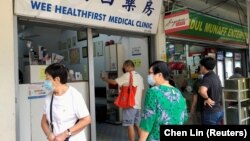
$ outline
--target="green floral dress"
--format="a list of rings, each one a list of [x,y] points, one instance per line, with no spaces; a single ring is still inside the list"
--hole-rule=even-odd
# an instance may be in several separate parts
[[[149,132],[149,137],[148,135],[147,141],[159,141],[160,139],[160,125],[182,125],[188,118],[186,101],[182,94],[177,88],[161,85],[159,86],[155,86],[147,90],[144,103],[144,107],[142,111],[142,117],[140,125],[140,129],[141,128],[146,131]]]

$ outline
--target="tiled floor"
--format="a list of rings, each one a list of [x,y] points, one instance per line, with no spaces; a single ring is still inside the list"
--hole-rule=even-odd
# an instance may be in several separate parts
[[[103,122],[101,123],[97,123],[97,129],[96,127],[97,133],[97,141],[128,141],[127,128],[122,126],[123,125],[115,125]]]
[[[97,122],[96,131],[97,129],[96,135],[97,133],[97,141],[128,141],[127,128],[122,126],[123,125],[117,125],[104,122]],[[186,124],[190,125],[191,123],[192,125],[194,121],[190,120],[189,120]]]

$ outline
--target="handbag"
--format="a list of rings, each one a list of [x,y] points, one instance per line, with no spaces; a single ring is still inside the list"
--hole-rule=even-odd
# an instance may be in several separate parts
[[[132,72],[130,72],[130,76],[129,85],[127,86],[121,86],[120,89],[119,94],[114,103],[117,106],[121,108],[132,108],[135,104],[135,96],[137,88],[138,87],[133,86],[133,77]]]

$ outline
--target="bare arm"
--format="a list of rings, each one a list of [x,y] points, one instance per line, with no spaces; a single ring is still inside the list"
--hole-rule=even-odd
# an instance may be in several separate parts
[[[139,141],[146,141],[147,138],[149,134],[150,133],[142,129],[141,130],[140,137]]]
[[[195,110],[197,103],[198,95],[197,94],[193,94],[192,96],[192,100],[190,112],[192,115],[195,111]]]
[[[200,86],[199,89],[199,94],[200,94],[202,98],[207,99],[208,97],[207,91],[208,91],[207,87],[203,86]]]
[[[113,85],[117,85],[117,82],[116,81],[112,79],[108,79],[108,77],[106,76],[102,76],[104,77],[101,77],[103,81],[107,82],[108,83]]]
[[[116,81],[112,79],[104,78],[103,80],[108,83],[113,85],[117,85],[117,82]]]
[[[216,103],[208,96],[207,91],[208,91],[207,87],[202,86],[201,85],[199,89],[199,93],[204,99],[204,105],[209,104],[207,105],[211,107]]]
[[[44,113],[41,120],[41,126],[43,131],[47,137],[47,138],[49,141],[53,141],[55,137],[51,130],[50,131],[48,120],[47,122],[46,116]]]
[[[79,122],[72,127],[71,126],[70,130],[72,134],[73,135],[79,133],[81,131],[91,123],[91,117],[89,114],[89,116],[79,119]]]

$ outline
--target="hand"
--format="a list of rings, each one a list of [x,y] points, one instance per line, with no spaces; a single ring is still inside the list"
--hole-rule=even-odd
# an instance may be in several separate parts
[[[105,72],[101,72],[100,74],[100,78],[105,81],[106,78],[107,80],[107,76]]]
[[[101,78],[104,82],[105,81],[108,79],[107,76],[101,76]]]
[[[67,131],[63,132],[60,134],[56,136],[55,137],[53,141],[64,141],[68,136],[66,132]]]
[[[55,137],[55,136],[52,132],[48,134],[50,135],[47,136],[48,141],[54,141]]]
[[[209,97],[208,99],[204,101],[204,105],[206,105],[206,103],[209,107],[213,108],[212,107],[215,103],[216,102],[211,99]]]

